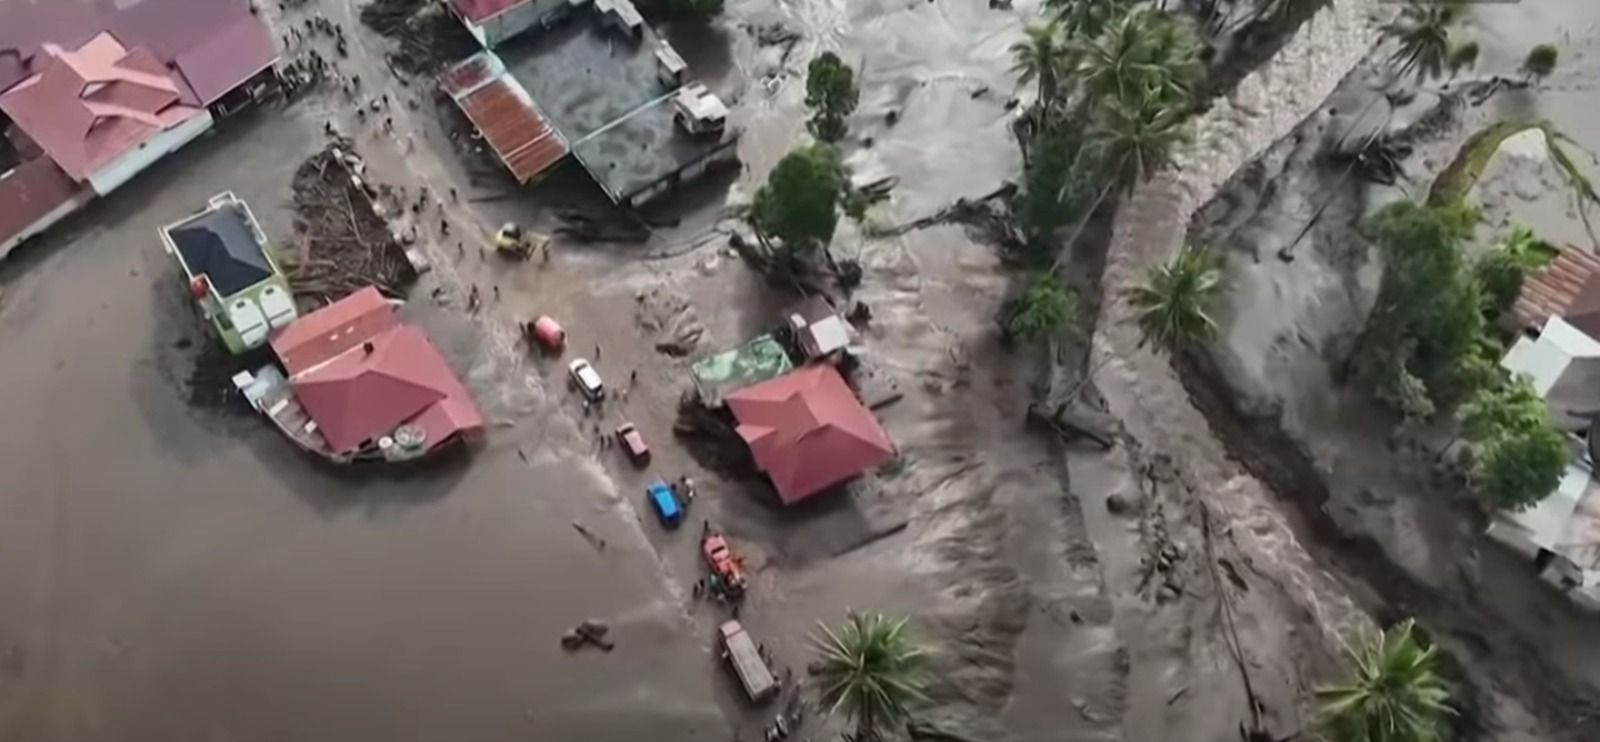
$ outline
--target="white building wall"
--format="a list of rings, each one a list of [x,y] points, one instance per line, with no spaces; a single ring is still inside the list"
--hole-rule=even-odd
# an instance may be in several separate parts
[[[195,116],[142,142],[125,152],[110,163],[89,175],[88,181],[94,192],[102,196],[108,194],[159,160],[192,141],[214,125],[214,119],[210,111],[202,110]]]
[[[474,34],[487,48],[493,48],[506,40],[533,28],[568,0],[533,0],[512,8],[486,21],[482,27],[482,35]]]

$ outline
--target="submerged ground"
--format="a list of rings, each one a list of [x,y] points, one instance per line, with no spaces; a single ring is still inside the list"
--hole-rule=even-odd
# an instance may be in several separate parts
[[[752,501],[752,488],[701,472],[669,433],[687,362],[655,353],[654,342],[701,333],[693,355],[729,346],[768,326],[786,301],[728,255],[722,204],[743,200],[802,131],[800,68],[817,51],[834,48],[864,76],[848,159],[862,177],[901,176],[893,201],[870,219],[902,223],[997,186],[1020,168],[1007,126],[1013,86],[1006,50],[1037,5],[999,11],[978,0],[736,3],[716,33],[672,33],[692,67],[735,104],[746,170],[673,205],[688,217],[641,245],[560,243],[551,266],[508,265],[479,255],[485,233],[507,219],[553,226],[551,205],[593,202],[575,172],[521,195],[448,133],[457,123],[421,82],[402,88],[381,63],[387,42],[360,32],[347,5],[322,8],[359,38],[345,67],[394,96],[396,132],[357,122],[337,93],[323,93],[231,123],[0,268],[0,418],[11,422],[0,469],[0,741],[437,739],[753,739],[770,713],[745,708],[709,648],[717,611],[688,599],[698,573],[692,533],[665,534],[636,511],[645,477],[594,446],[597,429],[631,418],[656,447],[655,475],[693,473],[704,483],[696,514],[724,524],[750,556],[756,588],[742,618],[798,673],[809,659],[805,633],[852,607],[908,614],[940,652],[935,726],[983,740],[1232,740],[1249,717],[1239,673],[1250,672],[1266,727],[1281,737],[1306,727],[1305,692],[1332,669],[1336,636],[1369,625],[1359,585],[1340,580],[1298,539],[1294,511],[1233,465],[1162,359],[1136,348],[1114,300],[1101,321],[1096,352],[1118,355],[1095,379],[1128,434],[1112,454],[1059,450],[1020,426],[1035,366],[1000,349],[991,319],[1009,281],[997,255],[955,227],[937,227],[890,240],[864,240],[847,225],[835,250],[864,264],[868,358],[907,394],[882,414],[902,464],[862,487],[859,507],[808,519],[782,515]],[[272,236],[290,236],[289,175],[320,144],[326,119],[355,134],[380,182],[462,194],[419,220],[436,268],[408,308],[458,363],[493,422],[489,445],[469,462],[416,478],[348,478],[314,467],[251,418],[193,403],[195,355],[206,342],[157,243],[155,229],[227,188],[249,201]],[[1230,175],[1317,109],[1374,42],[1380,3],[1351,0],[1319,16],[1276,58],[1202,119],[1180,166],[1124,207],[1105,282],[1114,287],[1184,238],[1191,216]],[[638,369],[641,381],[603,421],[585,416],[563,388],[559,365],[527,358],[508,328],[535,313],[555,313],[614,386]],[[557,634],[589,615],[612,621],[619,647],[614,654],[560,652]],[[831,556],[836,535],[905,517],[906,531],[842,556]],[[777,22],[804,34],[793,50],[758,44],[750,30]],[[1510,717],[1490,738],[1542,739],[1549,722]],[[1582,104],[1555,97],[1557,124],[1577,127]],[[476,284],[487,300],[478,317],[466,317],[463,297]],[[1511,6],[1553,23],[1556,0]],[[1581,62],[1553,84],[1581,95]],[[1107,505],[1114,493],[1142,510],[1119,517]]]

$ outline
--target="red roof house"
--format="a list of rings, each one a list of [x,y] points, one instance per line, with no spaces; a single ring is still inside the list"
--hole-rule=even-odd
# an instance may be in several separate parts
[[[0,108],[69,176],[80,182],[139,143],[200,113],[200,109],[180,103],[179,86],[153,53],[143,48],[128,49],[110,33],[100,33],[77,48],[68,49],[52,43],[45,44],[31,63],[33,74],[0,95]]]
[[[818,363],[730,393],[725,400],[737,421],[736,431],[747,443],[758,468],[767,474],[784,503],[793,503],[877,467],[892,456],[895,448],[870,411],[863,405],[833,366]]]
[[[375,287],[367,286],[329,305],[300,318],[280,332],[271,342],[273,350],[291,378],[333,359],[367,340],[400,325],[399,320],[390,304]]]
[[[367,442],[391,434],[401,426],[414,426],[424,433],[424,449],[430,449],[461,434],[477,432],[484,426],[481,413],[442,355],[419,328],[401,323],[375,288],[368,287],[296,321],[271,342],[275,352],[289,374],[293,394],[336,455],[354,451]]]

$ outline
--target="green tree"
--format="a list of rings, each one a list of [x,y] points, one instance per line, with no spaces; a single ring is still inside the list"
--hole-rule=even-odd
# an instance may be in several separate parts
[[[1199,44],[1188,24],[1165,12],[1144,8],[1125,14],[1101,35],[1074,43],[1077,62],[1073,74],[1083,92],[1085,105],[1097,107],[1103,103],[1118,102],[1124,104],[1149,98],[1168,103],[1188,103],[1194,82],[1200,74]]]
[[[1054,267],[1058,268],[1077,238],[1106,197],[1115,191],[1128,192],[1170,163],[1176,145],[1188,139],[1182,127],[1186,110],[1153,90],[1147,90],[1132,101],[1114,99],[1106,102],[1088,133],[1089,145],[1099,166],[1096,177],[1102,184],[1095,198],[1079,214],[1078,221],[1062,245]]]
[[[1460,410],[1462,428],[1475,453],[1473,474],[1475,482],[1491,503],[1497,507],[1520,510],[1538,502],[1548,496],[1557,486],[1569,460],[1569,444],[1566,436],[1552,423],[1545,401],[1525,377],[1479,390]]]
[[[1522,66],[1522,72],[1528,80],[1542,80],[1554,71],[1559,58],[1559,51],[1557,47],[1551,44],[1541,44],[1534,47],[1527,56]]]
[[[1451,58],[1451,28],[1463,14],[1464,0],[1409,0],[1397,20],[1386,29],[1387,34],[1397,39],[1399,46],[1390,59],[1391,63],[1398,64],[1399,75],[1413,73],[1420,79],[1437,78],[1445,71]]]
[[[1053,274],[1040,272],[1031,279],[1026,290],[1014,307],[1006,323],[1006,330],[1012,335],[1026,341],[1038,340],[1068,325],[1078,312],[1074,294]]]
[[[905,618],[891,619],[877,613],[859,614],[851,612],[846,622],[836,630],[819,624],[820,632],[811,638],[819,655],[815,675],[821,702],[831,711],[844,711],[855,727],[857,740],[877,740],[886,731],[909,720],[914,707],[927,701],[922,689],[927,653],[909,634]]]
[[[768,236],[779,238],[787,249],[805,251],[825,247],[831,239],[838,221],[838,209],[847,184],[843,168],[834,149],[827,144],[819,143],[793,150],[782,158],[769,175],[766,183],[757,191],[752,205],[751,222],[764,238]]]
[[[1053,105],[1060,90],[1059,85],[1062,78],[1069,68],[1069,48],[1062,40],[1060,23],[1049,22],[1044,24],[1029,26],[1025,31],[1024,39],[1013,44],[1010,49],[1013,60],[1012,69],[1018,76],[1019,85],[1037,81],[1038,99],[1041,106],[1047,109]]]
[[[1358,647],[1346,647],[1350,675],[1343,683],[1319,689],[1323,718],[1334,742],[1440,742],[1444,719],[1455,713],[1450,705],[1450,688],[1435,670],[1436,647],[1422,644],[1414,634],[1414,620],[1407,619]]]
[[[1478,258],[1473,265],[1473,273],[1481,289],[1485,319],[1493,321],[1511,310],[1521,291],[1528,274],[1544,265],[1550,255],[1549,248],[1539,241],[1527,227],[1518,225],[1499,246]]]
[[[855,109],[859,100],[859,91],[853,70],[832,52],[825,52],[812,60],[808,68],[805,104],[815,112],[809,124],[812,134],[824,142],[834,142],[842,139],[846,131],[846,119]]]
[[[1136,322],[1141,334],[1140,344],[1151,343],[1164,350],[1173,350],[1209,340],[1216,334],[1217,326],[1212,311],[1224,288],[1220,263],[1216,255],[1202,246],[1190,244],[1166,261],[1151,268],[1145,279],[1128,290],[1128,299],[1136,314]]]
[[[1403,200],[1383,209],[1373,221],[1372,233],[1385,263],[1377,300],[1349,361],[1355,375],[1368,381],[1379,399],[1412,417],[1424,417],[1435,409],[1447,408],[1471,393],[1461,377],[1462,359],[1474,350],[1485,328],[1478,284],[1466,269],[1460,245],[1471,235],[1477,218],[1476,211],[1461,203],[1430,206]],[[1417,404],[1419,387],[1430,404]]]
[[[1127,0],[1046,0],[1046,6],[1054,12],[1066,40],[1086,39],[1097,37],[1109,26],[1128,12],[1133,4]]]

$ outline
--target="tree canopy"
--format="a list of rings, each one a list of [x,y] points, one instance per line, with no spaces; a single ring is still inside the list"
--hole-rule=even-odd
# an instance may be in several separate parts
[[[1215,255],[1203,247],[1191,244],[1163,263],[1153,266],[1145,280],[1129,290],[1129,301],[1136,313],[1136,320],[1142,336],[1141,342],[1152,342],[1159,348],[1169,350],[1210,339],[1216,332],[1217,326],[1211,312],[1223,288],[1220,264]]]
[[[1474,479],[1484,495],[1497,507],[1520,510],[1538,502],[1548,496],[1558,484],[1571,455],[1567,438],[1552,422],[1545,401],[1526,378],[1521,378],[1481,389],[1460,409],[1463,430],[1474,450]]]
[[[854,71],[833,52],[825,52],[812,60],[808,68],[805,104],[815,112],[809,126],[814,136],[825,142],[834,142],[842,139],[846,131],[845,121],[858,105],[859,94]]]
[[[1408,619],[1358,646],[1346,648],[1350,676],[1341,683],[1317,690],[1322,702],[1323,722],[1331,734],[1331,742],[1440,742],[1444,719],[1455,713],[1450,704],[1451,688],[1436,672],[1436,647],[1422,643],[1415,635],[1414,621]]]
[[[1012,71],[1017,73],[1020,85],[1037,81],[1038,98],[1042,106],[1051,106],[1058,94],[1060,80],[1068,73],[1070,64],[1069,47],[1063,42],[1061,28],[1057,21],[1026,27],[1024,38],[1011,46],[1010,50],[1013,60]]]
[[[1476,210],[1459,203],[1429,206],[1406,200],[1388,206],[1374,219],[1372,231],[1385,264],[1377,299],[1350,361],[1354,372],[1371,384],[1377,397],[1411,418],[1422,418],[1453,404],[1471,391],[1462,384],[1462,359],[1474,351],[1485,328],[1479,286],[1465,266],[1460,244],[1472,234],[1477,218]]]
[[[769,175],[766,183],[757,191],[752,205],[751,222],[761,233],[780,239],[787,249],[810,250],[826,246],[831,239],[838,221],[840,203],[847,184],[843,168],[834,149],[826,144],[818,143],[793,150],[782,158]]]
[[[1400,74],[1413,73],[1419,78],[1437,78],[1447,69],[1451,58],[1451,28],[1463,14],[1465,0],[1408,0],[1399,17],[1386,30],[1387,34],[1397,39],[1399,46],[1390,58],[1391,62],[1400,65]]]
[[[1478,258],[1473,265],[1474,276],[1481,288],[1485,319],[1491,322],[1510,311],[1521,292],[1526,277],[1533,271],[1543,266],[1553,253],[1553,249],[1535,237],[1532,230],[1518,224],[1499,246]]]
[[[1559,51],[1557,47],[1551,44],[1541,44],[1534,47],[1527,56],[1522,66],[1523,73],[1530,79],[1543,79],[1553,72],[1559,59]]]
[[[857,739],[877,740],[883,732],[910,719],[914,706],[927,701],[922,689],[927,653],[910,635],[904,618],[892,619],[876,613],[860,614],[852,612],[846,622],[835,630],[819,623],[819,632],[811,637],[818,654],[814,675],[820,692],[821,703],[831,711],[843,711],[855,725]]]
[[[1037,340],[1068,325],[1074,318],[1077,312],[1075,295],[1050,272],[1040,272],[1031,279],[1026,290],[1015,306],[1006,324],[1006,329],[1013,335],[1025,341]]]

